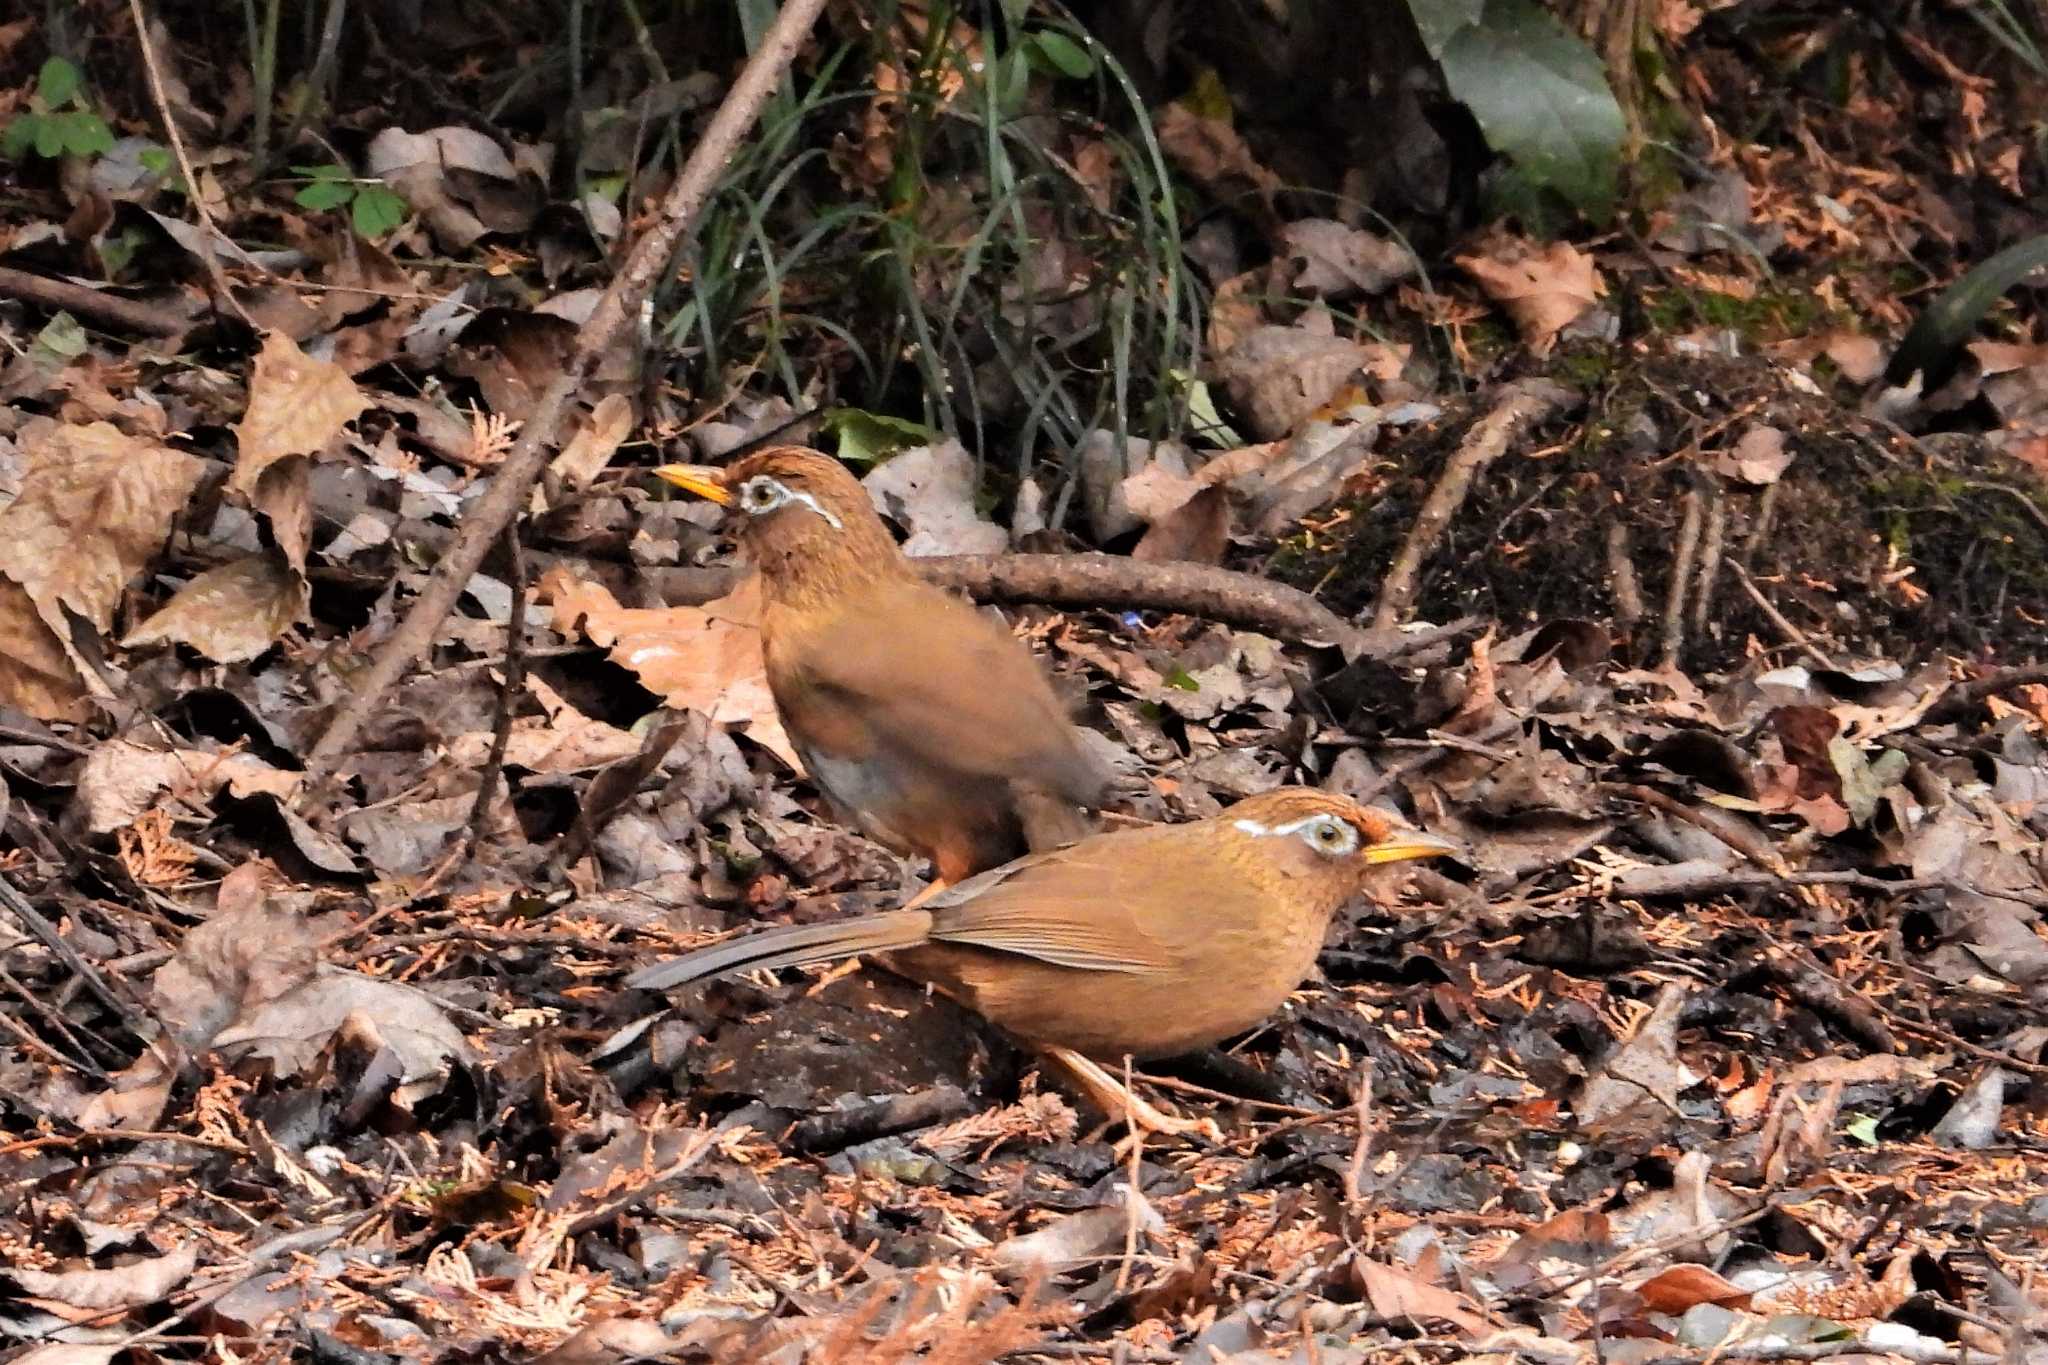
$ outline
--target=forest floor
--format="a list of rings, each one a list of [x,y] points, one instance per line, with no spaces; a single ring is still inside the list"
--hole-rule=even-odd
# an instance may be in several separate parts
[[[210,226],[153,171],[150,105],[109,102],[111,149],[33,162],[0,202],[0,1360],[4,1362],[821,1360],[1659,1364],[1850,1357],[2048,1361],[2048,347],[2037,294],[2023,287],[1888,377],[1912,321],[1958,278],[2042,221],[2041,94],[1960,18],[1914,19],[1855,49],[1856,21],[1808,14],[1804,54],[1854,47],[1839,89],[1669,5],[1665,38],[1695,122],[1679,181],[1602,231],[1548,241],[1445,223],[1421,260],[1356,214],[1323,219],[1275,187],[1226,231],[1190,230],[1206,307],[1182,429],[1091,431],[1026,464],[855,389],[848,354],[823,330],[776,375],[766,337],[815,279],[743,314],[752,360],[628,346],[600,369],[526,515],[388,694],[359,683],[496,472],[611,267],[622,222],[548,196],[535,142],[488,136],[472,68],[450,62],[433,139],[374,105],[332,117],[344,146],[383,145],[399,209],[238,180],[249,94],[195,30],[157,36]],[[1314,978],[1267,1027],[1145,1083],[1223,1137],[1135,1145],[973,1016],[877,971],[753,977],[665,999],[622,986],[631,971],[719,933],[899,903],[922,873],[835,824],[795,765],[766,694],[750,599],[708,509],[671,501],[648,468],[780,434],[862,459],[876,504],[949,581],[1002,606],[1131,787],[1124,818],[1184,821],[1293,780],[1388,804],[1470,850],[1340,917]],[[1182,111],[1160,134],[1192,193],[1261,184],[1289,131]],[[0,24],[0,116],[56,116],[45,31]],[[899,129],[854,103],[831,162],[846,194]],[[110,19],[87,68],[111,85],[137,34]],[[329,764],[313,748],[351,707],[364,726]],[[1024,555],[1111,554],[1096,578]]]

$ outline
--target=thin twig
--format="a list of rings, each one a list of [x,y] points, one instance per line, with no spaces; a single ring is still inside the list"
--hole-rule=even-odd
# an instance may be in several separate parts
[[[1371,1114],[1373,1091],[1373,1067],[1369,1059],[1361,1065],[1354,1106],[1357,1130],[1350,1159],[1344,1175],[1343,1187],[1347,1208],[1356,1213],[1365,1202],[1364,1177],[1371,1146]]]
[[[1602,783],[1602,789],[1652,807],[1700,829],[1750,861],[1779,877],[1786,877],[1791,870],[1780,855],[1752,830],[1718,814],[1698,809],[1654,789],[1640,784]]]
[[[1986,698],[2028,686],[2048,684],[2048,666],[2029,665],[1997,670],[1977,678],[1951,686],[1946,696],[1928,711],[1925,718],[1932,722],[1944,722],[1959,718]]]
[[[1618,518],[1609,522],[1606,532],[1606,555],[1610,590],[1614,601],[1616,624],[1623,626],[1632,626],[1647,614],[1630,551],[1630,535],[1627,525]]]
[[[1823,668],[1834,670],[1838,666],[1763,595],[1745,568],[1738,564],[1731,563],[1730,568],[1737,581],[1758,608],[1785,637],[1788,643],[1793,643]]]
[[[202,226],[200,255],[214,288],[215,296],[253,330],[260,330],[232,291],[216,254],[216,240],[224,240],[202,191],[167,96],[158,58],[141,0],[129,0],[129,6],[143,60],[148,85],[185,185],[187,198],[197,213]]]
[[[523,687],[526,580],[526,568],[516,521],[504,532],[511,573],[511,598],[508,616],[503,678],[496,702],[493,738],[464,835],[465,858],[473,854],[482,837],[505,758],[517,703]]]
[[[565,407],[617,339],[636,326],[644,301],[695,223],[743,140],[776,90],[823,9],[824,0],[786,0],[724,99],[669,191],[652,226],[640,240],[579,331],[562,372],[546,387],[489,487],[467,512],[452,544],[430,574],[411,609],[378,651],[347,702],[340,708],[307,756],[307,779],[301,793],[321,786],[395,683],[431,647],[442,624],[491,546],[527,505],[529,491],[548,463]]]
[[[1371,623],[1375,629],[1388,629],[1407,616],[1413,603],[1422,565],[1469,494],[1475,479],[1523,434],[1559,410],[1573,396],[1570,391],[1547,381],[1538,380],[1510,385],[1497,405],[1475,423],[1444,467],[1423,502],[1384,579]]]
[[[1684,604],[1687,586],[1697,554],[1703,522],[1700,496],[1695,489],[1687,489],[1680,498],[1681,519],[1662,625],[1661,658],[1664,667],[1674,667],[1684,646],[1685,630]]]
[[[1511,1308],[1554,1300],[1558,1295],[1583,1283],[1615,1273],[1663,1251],[1697,1242],[1753,1224],[1774,1212],[1786,1196],[1781,1193],[1771,1193],[1760,1208],[1708,1224],[1687,1228],[1626,1248],[1596,1265],[1563,1280],[1546,1282],[1512,1297],[1503,1306]]]
[[[63,937],[57,930],[4,876],[0,876],[0,908],[10,912],[84,983],[88,990],[121,1019],[137,1037],[147,1037],[152,1032],[144,1015],[110,988],[101,976]]]
[[[1125,1119],[1130,1138],[1127,1170],[1126,1221],[1123,1255],[1114,1284],[1114,1295],[1121,1296],[1126,1290],[1136,1254],[1141,1222],[1140,1184],[1142,1173],[1143,1129],[1138,1120],[1133,1099],[1135,1095],[1132,1057],[1127,1054],[1124,1058]]]

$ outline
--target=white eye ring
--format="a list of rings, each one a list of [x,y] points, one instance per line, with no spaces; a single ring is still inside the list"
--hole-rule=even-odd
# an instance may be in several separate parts
[[[789,490],[779,482],[766,476],[758,476],[747,481],[741,488],[741,499],[743,507],[752,514],[772,511],[789,500]]]
[[[794,490],[767,475],[758,475],[742,484],[739,493],[740,506],[747,514],[757,516],[775,511],[790,503],[800,504],[815,513],[836,530],[843,529],[839,517],[823,505],[810,492]]]
[[[1341,856],[1355,851],[1358,841],[1357,831],[1347,822],[1326,815],[1314,817],[1302,824],[1301,835],[1319,853],[1335,856]]]

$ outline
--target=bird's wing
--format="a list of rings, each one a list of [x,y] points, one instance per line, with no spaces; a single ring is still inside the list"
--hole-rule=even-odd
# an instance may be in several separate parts
[[[1186,955],[1175,935],[1196,932],[1236,891],[1224,868],[1211,877],[1200,864],[1207,861],[1185,830],[1158,827],[1099,836],[1072,846],[1034,855],[959,883],[924,903],[933,918],[930,941],[967,945],[1024,956],[1071,968],[1145,975],[1173,970]],[[1161,898],[1159,882],[1162,865],[1204,902],[1182,906]]]
[[[872,742],[867,748],[907,753],[920,764],[993,780],[1020,779],[1087,806],[1098,804],[1109,779],[1106,770],[1082,744],[1028,648],[993,622],[938,589],[913,581],[891,587],[807,639],[796,662],[797,687],[845,701],[841,714],[858,715]]]

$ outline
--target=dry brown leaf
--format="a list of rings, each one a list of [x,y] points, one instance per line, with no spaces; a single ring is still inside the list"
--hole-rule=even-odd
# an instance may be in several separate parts
[[[1254,434],[1268,441],[1287,437],[1355,382],[1377,359],[1368,346],[1334,334],[1326,313],[1307,314],[1306,325],[1258,327],[1217,360],[1215,368],[1236,407],[1244,414]]]
[[[157,1127],[179,1074],[184,1052],[167,1040],[142,1053],[132,1064],[111,1076],[108,1088],[92,1096],[72,1118],[80,1127],[146,1131]]]
[[[583,714],[539,678],[529,678],[527,684],[545,712],[545,716],[520,718],[511,728],[503,761],[506,766],[538,773],[560,773],[584,771],[639,754],[642,742],[631,733]],[[449,746],[448,761],[466,768],[480,767],[488,755],[495,735],[480,731],[461,735]]]
[[[1419,271],[1415,256],[1406,246],[1368,231],[1328,219],[1307,219],[1288,224],[1280,232],[1281,242],[1291,265],[1297,267],[1293,286],[1331,299],[1362,294],[1379,294]]]
[[[1885,347],[1874,337],[1846,331],[1828,333],[1823,353],[1834,363],[1839,373],[1852,383],[1865,384],[1872,382],[1883,372],[1886,362]]]
[[[577,578],[559,566],[542,579],[541,595],[553,603],[556,629],[566,634],[578,626],[595,643],[609,650],[613,660],[637,674],[645,687],[674,707],[696,710],[714,722],[733,725],[798,771],[803,767],[780,723],[767,683],[759,629],[760,591],[758,577],[750,574],[730,595],[701,607],[623,608],[603,586]]]
[[[137,1307],[157,1302],[191,1276],[197,1265],[196,1247],[188,1245],[165,1255],[107,1269],[83,1269],[49,1272],[17,1267],[8,1272],[26,1294],[47,1302],[98,1312],[109,1309]]]
[[[234,426],[239,452],[229,487],[253,498],[265,469],[291,455],[315,456],[369,405],[346,371],[337,365],[308,357],[286,335],[270,333],[256,359],[249,383],[249,402],[241,421]]]
[[[1196,182],[1226,197],[1248,188],[1269,206],[1282,185],[1279,177],[1259,162],[1241,135],[1225,121],[1197,113],[1183,102],[1169,104],[1158,117],[1154,130],[1161,148]]]
[[[303,574],[310,535],[310,464],[368,404],[346,369],[334,363],[310,358],[284,332],[270,332],[257,357],[249,385],[249,406],[235,428],[239,454],[229,484],[267,518],[292,570]]]
[[[152,617],[122,638],[122,646],[132,648],[167,642],[186,644],[215,662],[230,663],[256,658],[297,621],[308,601],[307,581],[272,555],[258,554],[206,571],[186,584]]]
[[[1542,249],[1523,239],[1499,238],[1487,243],[1487,250],[1457,257],[1457,263],[1476,279],[1486,293],[1506,309],[1533,354],[1547,355],[1558,333],[1591,309],[1606,291],[1593,260],[1566,242],[1555,242]]]
[[[548,483],[565,491],[586,487],[607,465],[633,427],[633,404],[622,394],[606,394],[588,415],[562,450],[550,463]],[[540,511],[546,508],[548,495],[537,485],[532,496],[532,510]]]
[[[83,721],[87,714],[88,689],[84,677],[72,663],[58,639],[41,618],[26,590],[9,580],[0,577],[0,702],[18,707],[41,720]]]
[[[1352,1262],[1353,1274],[1376,1314],[1390,1323],[1443,1320],[1471,1333],[1485,1330],[1487,1324],[1464,1295],[1423,1281],[1397,1267],[1356,1256]]]
[[[1681,1315],[1701,1302],[1734,1309],[1747,1309],[1751,1296],[1711,1270],[1701,1265],[1682,1264],[1671,1267],[1636,1286],[1634,1290],[1652,1312]]]
[[[25,589],[58,641],[69,639],[68,610],[103,632],[111,626],[121,591],[165,543],[173,517],[182,508],[204,470],[199,459],[153,442],[132,437],[106,422],[51,428],[31,451],[19,497],[0,512],[0,573]]]
[[[1719,453],[1712,463],[1717,472],[1753,485],[1768,485],[1776,482],[1793,461],[1794,452],[1787,447],[1786,434],[1778,428],[1766,425],[1757,425],[1744,432],[1733,449]]]
[[[118,738],[96,748],[79,771],[71,812],[87,833],[106,833],[133,822],[169,791],[204,801],[226,786],[238,798],[266,792],[283,798],[296,790],[303,775],[281,770],[245,754],[208,752],[196,749],[155,750]]]

